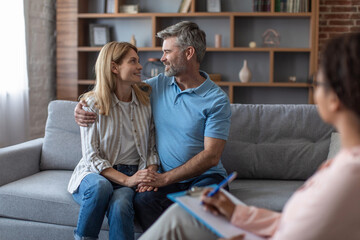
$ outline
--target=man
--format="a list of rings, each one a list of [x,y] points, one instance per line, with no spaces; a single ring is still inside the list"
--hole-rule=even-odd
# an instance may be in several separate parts
[[[147,191],[136,194],[134,202],[134,208],[140,223],[144,230],[148,229],[151,225],[172,202],[165,197],[169,193],[190,189],[192,187],[199,187],[218,183],[226,177],[226,172],[222,165],[220,159],[229,133],[231,111],[228,97],[217,85],[213,83],[205,72],[200,71],[200,64],[205,54],[206,48],[206,35],[195,23],[184,21],[169,27],[157,33],[158,38],[163,39],[163,55],[161,60],[165,66],[165,73],[146,81],[152,87],[151,102],[156,131],[156,142],[161,164],[160,172],[156,174],[157,180],[149,184],[151,190],[154,186],[157,191]],[[86,113],[81,108],[80,102],[75,110],[76,121],[83,126],[90,121],[84,120]],[[148,187],[141,183],[140,187]]]

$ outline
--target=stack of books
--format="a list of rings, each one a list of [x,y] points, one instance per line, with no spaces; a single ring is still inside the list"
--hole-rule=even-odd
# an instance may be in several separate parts
[[[253,11],[256,12],[270,12],[271,10],[271,0],[253,0]]]
[[[276,0],[275,3],[275,11],[278,12],[287,12],[292,13],[305,12],[309,12],[310,10],[310,6],[309,0]]]

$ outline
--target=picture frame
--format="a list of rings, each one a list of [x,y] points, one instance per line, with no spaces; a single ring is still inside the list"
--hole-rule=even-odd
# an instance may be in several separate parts
[[[207,12],[221,12],[221,0],[207,0]]]
[[[109,42],[110,40],[109,26],[101,24],[91,24],[89,25],[90,39],[90,46],[102,46]]]

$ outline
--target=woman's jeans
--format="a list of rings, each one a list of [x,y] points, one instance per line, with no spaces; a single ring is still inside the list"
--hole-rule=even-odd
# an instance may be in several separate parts
[[[135,191],[133,188],[125,187],[111,182],[99,174],[91,173],[86,176],[82,181],[77,191],[73,195],[74,200],[80,205],[80,209],[77,226],[74,232],[75,239],[97,239],[106,213],[109,225],[109,240],[122,239],[126,240],[130,239],[134,239],[134,215],[133,202]],[[137,170],[139,166],[127,165],[117,165],[113,167],[123,173],[131,177]]]

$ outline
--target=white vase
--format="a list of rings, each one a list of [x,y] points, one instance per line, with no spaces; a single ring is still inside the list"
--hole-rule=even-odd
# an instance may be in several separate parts
[[[241,82],[245,83],[250,81],[252,77],[252,74],[247,65],[247,60],[244,60],[243,66],[239,73],[239,78]]]

